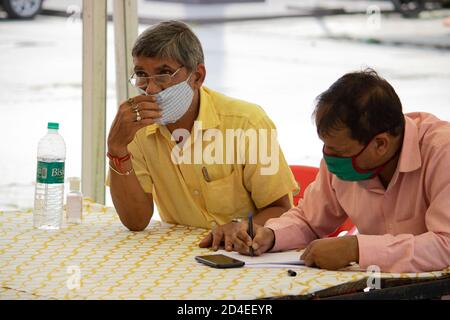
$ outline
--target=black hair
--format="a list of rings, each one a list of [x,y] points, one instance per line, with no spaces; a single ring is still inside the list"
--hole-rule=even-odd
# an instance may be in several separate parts
[[[367,69],[363,71],[348,73],[341,77],[335,82],[324,92],[316,98],[316,106],[313,115],[314,116],[319,136],[324,137],[329,136],[333,131],[347,128],[350,132],[350,137],[362,144],[367,144],[376,135],[383,132],[387,132],[393,136],[397,136],[403,134],[404,126],[404,117],[400,100],[392,86],[386,80],[382,78],[372,69]]]

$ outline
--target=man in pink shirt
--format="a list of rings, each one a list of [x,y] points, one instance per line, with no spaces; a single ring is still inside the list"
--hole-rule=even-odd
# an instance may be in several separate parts
[[[296,207],[284,213],[281,217],[268,220],[264,227],[255,225],[255,236],[253,240],[246,234],[244,223],[233,248],[242,253],[248,253],[251,245],[256,255],[269,251],[278,251],[307,247],[302,256],[306,265],[335,270],[356,262],[363,268],[376,264],[383,272],[418,272],[440,270],[450,266],[450,123],[441,120],[431,114],[422,112],[403,114],[400,100],[391,85],[374,71],[370,70],[346,74],[318,97],[314,113],[319,137],[324,142],[323,155],[319,173],[315,181],[305,190],[304,197]],[[359,235],[321,239],[341,225],[349,216],[358,229]]]

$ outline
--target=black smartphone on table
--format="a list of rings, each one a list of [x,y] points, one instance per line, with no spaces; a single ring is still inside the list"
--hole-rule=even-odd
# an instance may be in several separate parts
[[[206,265],[216,268],[235,268],[244,266],[245,262],[240,260],[236,259],[220,254],[215,254],[211,255],[195,256],[195,260]]]

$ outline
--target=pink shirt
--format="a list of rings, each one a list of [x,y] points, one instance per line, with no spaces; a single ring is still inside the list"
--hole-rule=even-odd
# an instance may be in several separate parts
[[[305,189],[304,199],[300,201],[298,206],[285,213],[279,218],[271,219],[264,225],[274,230],[276,239],[273,251],[278,251],[306,247],[312,240],[323,237],[332,232],[349,216],[358,229],[359,263],[362,268],[377,264],[383,272],[419,272],[441,270],[450,266],[450,123],[441,120],[430,114],[420,112],[405,115],[405,133],[402,149],[396,170],[386,190],[377,178],[359,182],[349,182],[341,180],[329,172],[322,159],[317,179]]]

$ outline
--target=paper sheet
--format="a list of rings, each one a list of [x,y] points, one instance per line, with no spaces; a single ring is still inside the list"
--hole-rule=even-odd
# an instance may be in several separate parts
[[[235,252],[228,252],[224,250],[220,250],[216,253],[225,255],[245,262],[245,266],[252,267],[270,268],[274,268],[287,267],[295,265],[304,265],[304,261],[299,259],[302,254],[302,251],[298,251],[294,250],[282,252],[269,253],[265,253],[259,256],[254,256],[254,257],[243,255],[239,253]]]

